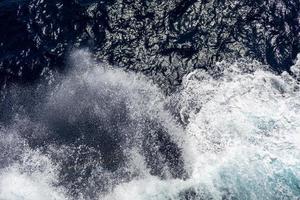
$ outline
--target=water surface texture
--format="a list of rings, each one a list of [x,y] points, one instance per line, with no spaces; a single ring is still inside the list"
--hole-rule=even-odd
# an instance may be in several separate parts
[[[111,1],[39,0],[5,1],[0,2],[0,200],[249,200],[300,199],[300,100],[299,1],[246,1],[192,0],[142,1],[118,0]]]

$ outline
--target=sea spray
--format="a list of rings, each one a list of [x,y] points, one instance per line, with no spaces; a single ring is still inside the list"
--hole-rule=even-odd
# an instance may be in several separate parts
[[[107,200],[146,199],[298,199],[300,195],[300,123],[299,60],[291,69],[291,73],[276,74],[260,63],[241,60],[234,62],[220,62],[211,70],[197,70],[185,76],[181,89],[178,93],[167,96],[147,78],[141,75],[113,68],[105,64],[100,64],[93,60],[88,52],[82,50],[72,53],[70,60],[71,70],[65,75],[56,78],[57,83],[51,85],[42,95],[39,89],[31,89],[33,94],[38,93],[37,103],[22,101],[23,96],[5,97],[17,101],[2,101],[7,108],[0,119],[10,116],[11,120],[1,120],[0,136],[1,140],[0,199],[47,199],[51,200],[80,199],[103,199]],[[9,94],[22,94],[21,89],[17,87],[10,89]],[[12,104],[15,109],[8,109]]]

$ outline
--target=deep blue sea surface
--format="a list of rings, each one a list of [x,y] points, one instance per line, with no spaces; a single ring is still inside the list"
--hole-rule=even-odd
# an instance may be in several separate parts
[[[300,199],[300,14],[300,0],[232,0],[228,1],[216,0],[92,0],[88,1],[80,0],[0,0],[0,200],[197,200],[211,199],[224,200],[248,200]]]

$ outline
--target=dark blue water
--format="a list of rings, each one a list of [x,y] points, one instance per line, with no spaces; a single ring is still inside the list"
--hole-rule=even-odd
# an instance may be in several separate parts
[[[276,71],[288,70],[299,51],[299,14],[300,4],[298,0],[264,1],[240,1],[235,3],[222,1],[197,1],[193,0],[183,1],[150,1],[142,0],[137,2],[133,1],[70,1],[62,0],[52,1],[48,0],[42,1],[34,0],[30,1],[1,1],[0,5],[1,49],[0,65],[1,85],[13,82],[31,82],[47,76],[54,71],[62,72],[67,68],[66,56],[71,49],[80,47],[89,48],[100,61],[105,61],[113,65],[135,71],[141,72],[152,78],[168,91],[173,91],[181,82],[183,75],[196,68],[208,68],[218,61],[244,57],[248,57],[269,65]]]
[[[300,2],[296,0],[264,1],[253,1],[185,0],[181,1],[123,0],[104,1],[96,0],[30,0],[26,1],[0,1],[0,200],[27,200],[46,199],[53,200],[80,199],[84,200],[105,199],[113,200],[144,199],[299,199],[300,189],[299,129],[300,125],[299,88],[300,67],[299,62],[300,43],[299,26]]]

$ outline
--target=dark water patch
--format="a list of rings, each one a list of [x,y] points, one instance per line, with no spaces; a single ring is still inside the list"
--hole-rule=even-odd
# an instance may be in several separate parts
[[[12,82],[31,82],[41,77],[47,77],[51,71],[61,71],[66,68],[65,56],[70,48],[77,47],[89,47],[100,60],[129,70],[141,72],[151,77],[163,88],[168,92],[173,91],[181,84],[182,77],[193,69],[213,67],[215,62],[225,59],[234,59],[242,57],[248,57],[269,65],[277,71],[288,70],[300,49],[299,38],[299,17],[300,5],[297,0],[265,1],[235,1],[231,2],[221,1],[175,1],[171,0],[160,2],[142,0],[137,2],[127,1],[79,1],[71,0],[41,1],[34,0],[30,1],[4,1],[1,5],[13,5],[20,4],[21,8],[17,6],[3,7],[0,18],[1,35],[0,42],[1,46],[0,69],[1,85]]]

